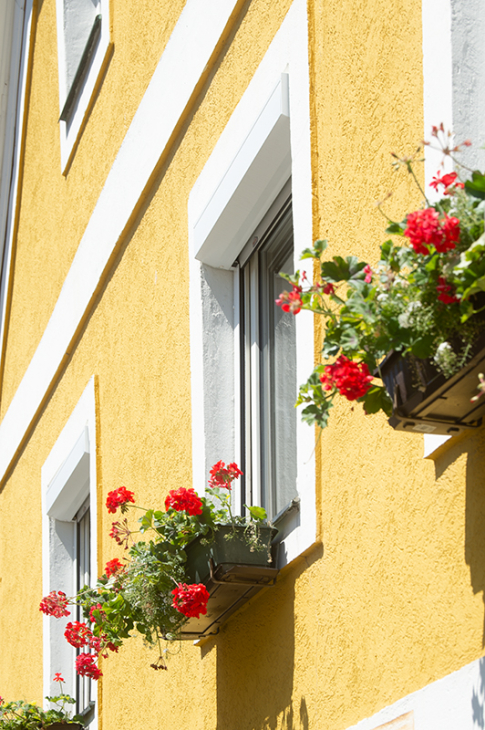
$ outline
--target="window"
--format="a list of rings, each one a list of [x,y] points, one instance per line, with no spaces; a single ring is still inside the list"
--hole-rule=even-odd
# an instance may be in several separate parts
[[[263,504],[278,525],[280,568],[309,548],[318,540],[315,483],[314,431],[303,422],[294,407],[298,385],[306,380],[314,365],[314,336],[312,315],[286,316],[273,302],[286,285],[277,272],[289,271],[312,240],[312,184],[306,3],[302,0],[294,0],[291,8],[212,151],[191,192],[188,204],[190,282],[191,370],[194,487],[202,492],[212,465],[220,459],[240,463],[245,477],[233,485],[234,506],[240,509],[249,502]],[[303,261],[298,266],[311,279],[313,275],[311,262]]]
[[[61,139],[61,167],[64,172],[70,162],[74,147],[82,130],[100,78],[108,60],[108,51],[110,47],[109,30],[109,0],[57,0],[57,27],[59,74],[59,98],[60,102],[59,119]]]
[[[101,27],[100,0],[63,0],[63,8],[64,30],[63,36],[65,65],[64,67],[65,77],[66,99],[60,115],[61,120],[67,122],[70,118],[73,108],[76,95],[82,82],[100,35]]]
[[[47,595],[51,590],[63,590],[69,597],[73,595],[96,575],[96,530],[92,529],[96,519],[96,466],[94,457],[95,435],[94,377],[88,385],[66,425],[62,431],[42,469],[43,525],[43,594]],[[72,608],[70,616],[60,619],[44,616],[44,695],[56,695],[59,687],[52,681],[56,672],[60,672],[65,680],[64,690],[76,699],[76,712],[83,714],[91,730],[95,730],[97,719],[93,684],[89,679],[78,677],[75,671],[75,661],[78,651],[69,645],[64,636],[65,626],[69,621],[84,620],[80,613],[76,614]]]
[[[284,312],[275,304],[275,300],[283,289],[288,288],[286,281],[278,274],[282,271],[290,274],[293,269],[293,229],[291,203],[287,185],[283,191],[284,205],[274,214],[283,195],[280,196],[239,256],[240,274],[240,308],[242,412],[241,451],[244,476],[241,489],[242,503],[259,504],[265,508],[272,519],[284,512],[297,496],[296,413],[294,407],[297,394],[296,371],[296,325],[294,315]]]

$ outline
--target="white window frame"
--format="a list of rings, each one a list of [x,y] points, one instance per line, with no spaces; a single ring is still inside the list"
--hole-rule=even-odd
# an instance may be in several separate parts
[[[42,499],[42,542],[43,596],[54,590],[64,590],[67,595],[75,595],[77,571],[75,542],[76,538],[76,524],[74,518],[86,499],[90,499],[90,570],[91,580],[94,585],[97,576],[96,539],[97,510],[96,491],[96,445],[95,380],[93,375],[71,416],[59,436],[42,468],[41,477]],[[58,685],[52,681],[55,673],[60,672],[65,680],[63,690],[76,698],[75,649],[69,645],[63,634],[67,622],[76,620],[75,609],[71,608],[71,616],[55,619],[48,616],[43,616],[43,637],[44,659],[43,664],[44,696],[58,694]],[[97,730],[97,705],[96,701],[94,719],[89,723],[90,730]]]
[[[70,164],[76,146],[81,134],[107,63],[111,46],[110,39],[110,29],[109,0],[99,0],[98,12],[101,16],[101,27],[99,36],[82,82],[77,91],[72,112],[67,122],[59,119],[61,155],[61,169],[64,174]],[[68,93],[66,74],[66,47],[64,33],[64,0],[56,0],[58,60],[59,90],[59,114],[61,115],[67,99]],[[74,4],[76,0],[71,0]]]
[[[296,267],[312,278],[312,266],[307,261],[299,262],[300,252],[312,243],[312,174],[311,165],[307,12],[304,0],[295,0],[242,98],[237,106],[190,194],[188,211],[189,223],[193,459],[194,487],[202,493],[211,465],[219,459],[239,461],[240,426],[239,375],[238,275],[231,265],[291,174],[293,199],[294,254]],[[303,423],[297,414],[297,488],[300,504],[284,527],[279,555],[280,567],[294,559],[317,541],[314,441],[314,429]],[[314,367],[313,316],[301,313],[296,320],[297,383],[304,382]],[[283,99],[287,87],[287,102]]]

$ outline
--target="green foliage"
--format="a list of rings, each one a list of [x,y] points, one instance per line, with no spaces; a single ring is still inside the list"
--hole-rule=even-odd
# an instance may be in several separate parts
[[[286,278],[299,292],[301,308],[323,316],[325,335],[321,352],[323,361],[343,356],[360,367],[366,365],[371,373],[377,373],[379,364],[388,353],[394,350],[421,359],[434,358],[437,365],[448,376],[462,367],[468,356],[468,343],[476,340],[480,330],[476,315],[485,309],[485,243],[484,222],[485,200],[485,175],[475,170],[463,189],[458,185],[446,190],[447,196],[429,208],[441,227],[450,218],[459,220],[459,240],[437,248],[428,242],[423,251],[413,245],[404,233],[409,225],[417,225],[409,215],[399,222],[390,221],[385,232],[399,238],[389,238],[380,247],[380,262],[373,268],[354,256],[334,256],[326,261],[321,259],[328,246],[327,241],[317,241],[313,247],[305,250],[301,258],[312,258],[319,263],[319,273],[316,284],[306,286],[299,273]],[[323,428],[328,422],[330,409],[337,394],[350,395],[336,386],[324,390],[320,379],[327,366],[321,363],[300,388],[297,405],[303,405],[302,420]],[[363,397],[355,397],[369,415],[381,411],[389,415],[393,412],[391,400],[383,386],[373,383]],[[414,176],[412,158],[404,158],[396,162]],[[445,345],[453,343],[453,357]]]
[[[148,646],[159,646],[161,639],[175,641],[188,618],[174,606],[172,592],[177,586],[189,582],[185,569],[187,557],[186,548],[195,538],[202,537],[209,543],[221,525],[245,525],[245,538],[251,549],[268,551],[268,545],[260,540],[260,526],[267,523],[267,514],[263,508],[255,506],[248,507],[249,519],[231,514],[230,479],[226,488],[218,486],[207,487],[207,497],[198,498],[194,493],[184,507],[170,507],[165,511],[149,509],[143,512],[138,520],[138,531],[142,537],[135,540],[126,520],[114,524],[122,527],[122,543],[126,545],[127,553],[124,567],[119,560],[113,574],[101,576],[95,588],[84,586],[70,602],[80,606],[86,623],[91,625],[92,634],[102,642],[97,652],[107,656],[107,650],[114,650],[134,634],[140,635]],[[191,514],[189,507],[195,504],[197,514]]]
[[[84,720],[81,716],[75,715],[72,717],[63,709],[65,704],[75,704],[75,700],[68,695],[61,694],[55,697],[46,697],[46,699],[58,705],[59,707],[45,710],[34,704],[23,701],[4,702],[0,704],[0,730],[38,730],[46,728],[56,723],[61,723],[67,726],[74,724],[84,725]]]
[[[479,171],[474,171],[472,174],[472,179],[465,182],[465,189],[468,194],[474,197],[484,200],[485,198],[485,176]]]

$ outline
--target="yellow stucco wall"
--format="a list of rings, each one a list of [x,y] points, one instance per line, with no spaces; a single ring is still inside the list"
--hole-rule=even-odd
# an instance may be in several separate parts
[[[59,128],[59,94],[57,52],[56,0],[37,1],[33,19],[35,36],[28,117],[24,157],[22,193],[15,250],[15,272],[4,377],[0,394],[0,418],[4,415],[32,357],[48,322],[81,239],[117,153],[184,5],[184,0],[167,1],[111,3],[111,39],[113,46],[108,67],[87,123],[76,147],[72,162],[64,176],[61,170]]]
[[[276,587],[260,594],[225,625],[219,636],[196,648],[187,642],[170,660],[168,672],[153,672],[140,640],[133,640],[101,666],[105,674],[98,687],[102,730],[179,727],[194,730],[296,729],[341,730],[409,693],[479,657],[483,653],[485,572],[483,566],[485,499],[479,483],[485,456],[485,429],[442,448],[434,462],[422,460],[422,437],[394,433],[378,415],[371,419],[341,403],[318,444],[317,517],[322,543],[284,570]],[[220,54],[210,84],[196,104],[192,118],[134,231],[127,239],[68,364],[0,494],[0,694],[6,698],[42,699],[41,539],[40,470],[93,372],[98,378],[98,566],[121,554],[108,535],[111,519],[104,507],[106,492],[123,484],[134,490],[139,504],[162,504],[166,491],[191,482],[191,430],[187,222],[187,198],[211,151],[286,14],[291,1],[254,0],[242,6],[230,45]],[[423,136],[420,5],[419,1],[348,0],[338,3],[309,0],[314,189],[314,235],[328,237],[334,253],[356,252],[374,261],[384,228],[373,203],[393,186],[392,213],[400,214],[419,202],[410,182],[391,173],[389,151],[407,149]],[[182,7],[182,3],[112,2],[114,56],[67,178],[61,177],[56,120],[58,107],[54,0],[43,0],[38,19],[12,307],[2,403],[4,413],[36,347],[114,157]]]

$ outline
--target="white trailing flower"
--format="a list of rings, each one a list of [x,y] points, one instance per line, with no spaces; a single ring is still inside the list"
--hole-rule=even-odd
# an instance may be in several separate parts
[[[406,308],[404,312],[399,315],[398,319],[400,327],[404,328],[408,328],[412,326],[415,322],[414,314],[421,306],[421,302],[415,301],[409,304]]]
[[[453,373],[456,369],[458,356],[448,342],[443,342],[438,347],[434,359],[437,366],[447,375]]]

